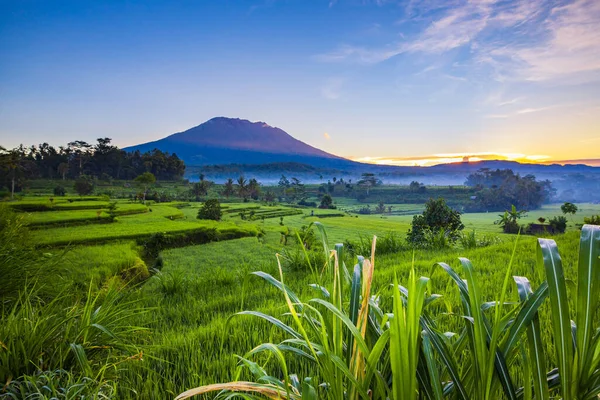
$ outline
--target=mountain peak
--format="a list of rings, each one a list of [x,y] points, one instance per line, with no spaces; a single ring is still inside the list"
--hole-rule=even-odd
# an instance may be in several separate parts
[[[281,129],[270,125],[262,121],[254,122],[244,119],[219,116],[211,119],[197,126],[182,132],[176,133],[158,141],[134,146],[127,150],[143,149],[150,150],[157,148],[166,151],[175,152],[180,156],[195,153],[192,157],[184,156],[184,160],[188,165],[208,164],[206,163],[223,164],[228,162],[261,163],[266,159],[270,162],[298,161],[302,158],[311,158],[327,160],[344,160],[341,158],[311,146],[293,137]],[[232,151],[248,153],[239,160],[229,160],[233,155]]]

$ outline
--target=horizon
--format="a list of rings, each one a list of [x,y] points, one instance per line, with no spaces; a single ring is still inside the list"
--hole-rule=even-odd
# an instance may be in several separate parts
[[[68,1],[60,4],[0,4],[0,53],[6,62],[0,64],[0,84],[4,89],[0,101],[0,145],[11,147],[21,144],[56,143],[110,137],[120,148],[151,141],[185,130],[217,115],[232,115],[268,123],[317,148],[356,161],[394,165],[426,165],[495,159],[534,163],[588,163],[599,167],[597,147],[600,140],[600,31],[600,3],[591,0],[569,1],[528,1],[492,2],[333,1],[307,4],[274,1],[207,4],[156,2],[151,4],[111,2],[95,4]]]

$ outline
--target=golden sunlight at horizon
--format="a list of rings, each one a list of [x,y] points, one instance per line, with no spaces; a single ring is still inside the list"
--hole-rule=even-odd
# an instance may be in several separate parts
[[[514,161],[524,163],[530,163],[543,164],[551,162],[551,157],[547,155],[529,155],[518,153],[484,152],[479,152],[475,153],[450,153],[436,154],[419,157],[371,157],[367,156],[359,157],[350,156],[349,159],[355,161],[365,163],[380,165],[413,166],[418,166],[422,167],[442,164],[468,162],[474,162],[495,160],[508,161]]]

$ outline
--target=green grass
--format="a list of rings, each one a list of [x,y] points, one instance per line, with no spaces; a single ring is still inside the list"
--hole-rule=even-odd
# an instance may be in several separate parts
[[[219,233],[225,234],[236,231],[251,235],[256,235],[256,230],[253,225],[240,223],[222,222],[182,219],[183,213],[177,208],[165,206],[153,206],[149,213],[117,217],[115,222],[109,224],[56,228],[36,231],[32,233],[33,240],[40,246],[51,246],[84,243],[104,242],[114,240],[136,239],[149,236],[155,233],[179,233],[214,229]]]
[[[157,399],[170,398],[187,389],[206,384],[232,380],[238,360],[232,354],[243,354],[254,346],[265,341],[276,342],[282,338],[281,333],[263,321],[249,317],[235,317],[226,324],[231,315],[244,309],[258,310],[278,316],[286,311],[281,302],[281,292],[249,272],[260,270],[277,275],[275,253],[283,251],[279,233],[287,228],[297,229],[319,219],[308,216],[312,210],[316,213],[340,212],[336,210],[302,209],[302,214],[284,216],[282,227],[277,218],[244,222],[238,217],[239,210],[262,212],[297,210],[283,206],[271,207],[245,203],[228,203],[223,222],[196,220],[199,203],[151,204],[151,211],[141,214],[119,216],[114,223],[38,230],[31,233],[32,242],[42,246],[75,245],[65,256],[60,282],[78,289],[93,280],[100,288],[114,276],[121,282],[129,277],[122,273],[135,265],[140,254],[133,241],[157,233],[182,233],[215,228],[226,239],[229,231],[256,236],[259,229],[265,232],[263,238],[250,237],[166,250],[161,253],[162,270],[133,293],[151,313],[135,317],[130,324],[147,326],[150,330],[147,334],[133,338],[137,346],[144,351],[144,360],[126,361],[118,367],[118,399],[138,398]],[[478,234],[493,233],[502,238],[502,243],[483,248],[416,251],[414,266],[418,274],[432,277],[431,290],[445,295],[438,307],[445,312],[455,310],[460,302],[448,279],[441,279],[442,272],[431,273],[434,262],[443,261],[460,270],[458,255],[471,259],[481,280],[481,291],[484,302],[496,299],[504,278],[516,237],[500,233],[500,228],[494,224],[497,212],[462,215],[467,230],[475,229]],[[383,236],[390,231],[404,237],[413,215],[346,215],[323,219],[331,244],[373,235]],[[385,293],[396,273],[400,282],[406,282],[414,253],[407,252],[377,256],[373,292]],[[535,237],[521,236],[517,247],[512,274],[527,276],[536,288],[544,279],[544,273],[535,264]],[[578,234],[571,225],[567,234],[556,236],[568,280],[576,277]],[[286,283],[303,299],[315,297],[315,292],[307,286],[314,281],[308,271],[286,271]],[[67,210],[31,213],[32,220],[44,221],[95,216],[95,210]],[[549,217],[562,214],[558,205],[550,205],[529,214],[521,223],[533,222],[540,216]],[[600,205],[578,204],[580,210],[572,220],[581,224],[584,216],[600,214]],[[550,314],[546,306],[542,311],[542,335],[551,337]],[[291,361],[289,368],[308,376],[311,372],[305,364]],[[441,321],[448,330],[456,329],[460,322],[446,315]],[[141,205],[119,202],[118,210],[141,211]],[[393,205],[399,211],[417,210],[422,205]],[[507,293],[509,301],[517,301],[517,291],[512,286]],[[382,297],[382,305],[392,304],[390,293]],[[546,352],[553,355],[554,349],[551,341],[546,341]],[[61,250],[51,249],[43,251],[58,254]],[[39,204],[46,204],[47,199],[39,198]],[[550,355],[549,364],[556,363]]]
[[[138,278],[148,278],[148,271],[146,265],[141,259],[139,249],[134,242],[119,242],[103,245],[79,246],[67,249],[61,263],[62,268],[69,271],[68,273],[69,281],[81,287],[85,287],[91,282],[98,288],[109,279],[115,276],[121,277],[125,280]],[[135,276],[139,273],[142,276]]]

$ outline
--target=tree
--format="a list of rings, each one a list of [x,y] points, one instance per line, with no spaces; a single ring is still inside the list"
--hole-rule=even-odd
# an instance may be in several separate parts
[[[570,214],[571,214],[571,219],[573,219],[573,217],[576,213],[578,211],[578,207],[574,204],[569,202],[565,202],[562,206],[561,204],[561,210],[565,215]]]
[[[145,172],[135,178],[135,182],[142,186],[144,191],[143,192],[143,201],[145,202],[147,192],[148,188],[156,182],[156,177],[150,172]]]
[[[530,210],[539,208],[546,200],[550,199],[555,192],[550,181],[537,181],[534,175],[530,175],[520,176],[509,169],[499,170],[501,169],[491,170],[486,168],[481,169],[477,172],[468,176],[465,185],[476,188],[478,191],[475,201],[467,206],[468,211],[499,211],[509,209],[514,205],[519,209],[526,209]]]
[[[413,216],[412,226],[407,235],[407,241],[413,245],[418,247],[429,246],[427,238],[433,235],[444,235],[450,243],[455,243],[458,239],[460,235],[460,231],[464,229],[460,216],[460,212],[457,211],[448,206],[443,198],[429,199],[425,205],[425,211],[420,215]]]
[[[502,227],[504,233],[510,233],[515,234],[519,232],[520,228],[518,221],[521,218],[526,215],[527,211],[525,210],[518,210],[513,204],[510,210],[505,211],[504,214],[500,214],[500,219],[493,223],[499,225]]]
[[[53,190],[54,195],[57,196],[65,196],[66,192],[65,188],[63,186],[57,185]]]
[[[371,188],[379,184],[381,184],[381,181],[377,179],[373,173],[363,173],[361,177],[361,180],[357,183],[358,185],[366,188],[366,193],[368,197],[370,189]]]
[[[62,180],[65,180],[66,175],[69,171],[69,167],[68,163],[64,162],[63,162],[59,164],[57,168],[57,172],[62,176]]]
[[[208,199],[199,210],[197,216],[198,219],[211,220],[220,221],[222,214],[220,203],[217,199]]]
[[[386,210],[386,209],[385,205],[383,201],[380,201],[377,206],[376,208],[376,212],[379,213],[384,214]]]
[[[326,194],[322,196],[321,202],[319,208],[324,209],[328,209],[335,208],[335,206],[333,204],[333,200],[331,196],[332,195]]]
[[[253,178],[249,180],[247,187],[247,192],[250,197],[255,200],[258,200],[260,195],[260,185],[258,181]]]
[[[276,197],[274,192],[270,190],[267,190],[264,195],[264,200],[269,203],[270,203],[274,202]]]
[[[68,143],[68,145],[77,162],[79,172],[79,176],[83,174],[83,168],[85,164],[89,160],[92,147],[91,145],[84,141],[77,140],[72,142]]]
[[[224,185],[223,194],[224,195],[228,198],[235,193],[234,182],[232,178],[229,178]]]
[[[196,198],[197,199],[201,196],[206,196],[210,187],[213,183],[212,181],[208,181],[202,179],[202,180],[193,184],[191,189],[192,193]]]
[[[76,180],[74,184],[74,190],[81,196],[88,195],[92,193],[94,189],[94,183],[93,179],[89,176],[85,175],[80,175]]]
[[[425,192],[426,190],[426,189],[425,185],[417,181],[412,181],[409,186],[410,191],[413,192]]]
[[[290,181],[284,176],[286,175],[282,175],[278,183],[278,186],[284,189],[290,186]],[[322,180],[322,177],[321,178]]]
[[[247,196],[247,182],[244,176],[240,176],[237,180],[237,190],[238,196],[246,200]]]
[[[6,176],[10,178],[11,192],[11,199],[14,199],[15,188],[17,184],[24,176],[24,149],[22,146],[11,150],[7,150],[0,146],[0,167],[7,172]]]

